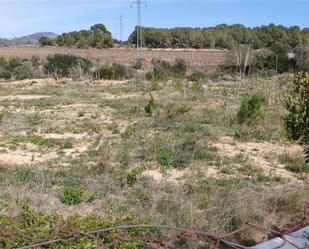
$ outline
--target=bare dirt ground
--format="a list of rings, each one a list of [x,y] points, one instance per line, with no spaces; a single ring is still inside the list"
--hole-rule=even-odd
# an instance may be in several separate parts
[[[233,158],[238,155],[243,155],[252,164],[262,168],[267,174],[272,175],[278,175],[284,178],[292,179],[296,180],[295,174],[287,170],[284,165],[278,162],[278,157],[283,154],[298,154],[301,156],[302,149],[300,145],[286,144],[279,144],[267,142],[240,142],[229,137],[222,137],[218,140],[211,144],[213,146],[217,148],[219,153],[229,158]]]

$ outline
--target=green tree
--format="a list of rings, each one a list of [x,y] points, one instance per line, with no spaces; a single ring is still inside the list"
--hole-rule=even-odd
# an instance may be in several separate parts
[[[72,46],[80,48],[86,48],[90,47],[101,48],[108,48],[113,47],[113,39],[111,33],[106,29],[105,25],[101,24],[96,24],[92,26],[91,25],[90,30],[84,30],[76,31],[68,33],[64,33],[56,38],[56,41],[57,45],[62,46]]]
[[[39,40],[39,44],[42,46],[54,46],[54,41],[51,39],[47,37],[41,37]]]
[[[101,33],[111,34],[106,28],[104,24],[96,24],[90,27],[90,31],[94,34]]]
[[[309,73],[299,73],[295,76],[290,94],[286,102],[286,107],[289,113],[285,119],[285,124],[288,135],[291,139],[298,141],[305,146],[307,146],[307,149],[305,149],[307,159],[309,159],[309,148],[308,150],[309,144]]]

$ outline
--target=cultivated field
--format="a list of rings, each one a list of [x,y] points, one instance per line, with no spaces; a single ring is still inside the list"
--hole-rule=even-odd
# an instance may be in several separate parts
[[[283,102],[290,80],[289,75],[267,79],[253,79],[234,81],[207,81],[201,86],[182,80],[159,81],[156,85],[139,78],[128,81],[81,81],[45,79],[19,81],[0,84],[0,213],[0,224],[10,224],[5,217],[13,217],[20,214],[21,207],[26,201],[30,207],[50,215],[58,214],[65,218],[74,214],[83,216],[94,215],[107,218],[118,224],[127,220],[134,223],[166,224],[197,228],[223,234],[237,229],[244,220],[248,219],[261,225],[279,229],[292,223],[301,215],[309,193],[308,174],[297,170],[304,165],[301,147],[288,141],[285,137],[283,118],[286,113]],[[257,93],[265,96],[266,100],[258,116],[253,122],[242,124],[237,123],[237,114],[243,95]],[[45,229],[46,218],[30,220],[25,231],[33,235],[32,241],[45,238],[48,232],[36,233],[32,229]],[[266,235],[258,234],[249,230],[235,237],[238,242],[251,245],[267,239]],[[0,48],[0,54],[6,56],[28,54],[21,48]],[[37,53],[41,56],[56,52],[60,48],[45,50],[38,48],[26,48],[30,55]],[[98,51],[80,50],[63,50],[100,56],[105,53],[115,54],[115,50]],[[152,115],[145,113],[145,107],[150,99],[148,92],[151,90],[155,104]],[[102,225],[94,222],[85,226],[73,221],[72,226],[90,230]],[[130,62],[129,57],[123,58],[118,54],[113,58],[119,62]],[[88,239],[83,239],[76,248],[96,248],[85,246]],[[57,218],[49,226],[56,228],[62,222]],[[31,238],[16,242],[20,245],[31,242]],[[52,248],[74,248],[58,246]]]
[[[0,57],[8,58],[17,57],[30,59],[34,55],[36,55],[43,59],[50,55],[58,53],[63,54],[70,54],[86,58],[98,64],[107,63],[117,63],[125,65],[134,65],[136,61],[136,50],[128,48],[100,49],[82,49],[59,47],[53,47],[45,48],[33,46],[12,46],[8,47],[0,47]],[[216,49],[197,50],[193,49],[144,49],[142,57],[144,62],[144,66],[149,67],[151,66],[151,62],[153,58],[160,58],[171,63],[177,59],[184,59],[187,63],[189,65],[193,67],[210,67],[210,68],[226,64],[226,59],[227,51]]]

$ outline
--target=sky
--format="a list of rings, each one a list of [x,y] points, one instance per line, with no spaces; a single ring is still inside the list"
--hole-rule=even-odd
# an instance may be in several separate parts
[[[96,23],[104,23],[112,33],[114,38],[121,39],[120,24],[120,16],[123,15],[123,40],[127,39],[128,35],[132,32],[137,21],[137,10],[136,5],[129,6],[135,0],[0,0],[0,37],[11,38],[31,34],[37,32],[53,32],[59,34],[66,32],[84,29],[89,29],[90,26]],[[233,24],[240,23],[250,27],[258,26],[273,23],[288,26],[298,25],[302,28],[309,27],[309,0],[147,0],[147,6],[142,5],[142,22],[143,26],[152,27],[162,27],[166,28],[177,27],[203,27],[214,26],[221,23]]]

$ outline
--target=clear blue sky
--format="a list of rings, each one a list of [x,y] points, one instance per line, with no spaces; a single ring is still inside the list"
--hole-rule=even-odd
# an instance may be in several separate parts
[[[0,0],[0,37],[5,37],[10,38],[25,35],[36,32],[49,31],[59,33],[88,28],[95,23],[104,23],[116,39],[120,37],[119,18],[123,14],[124,32],[124,38],[125,40],[133,29],[136,23],[136,8],[130,8],[130,0]],[[281,24],[288,26],[297,25],[301,27],[309,27],[309,0],[148,0],[148,8],[143,7],[143,26],[160,27],[168,27],[183,26],[200,27],[213,26],[222,23],[234,24],[239,23],[252,27],[270,23]]]

